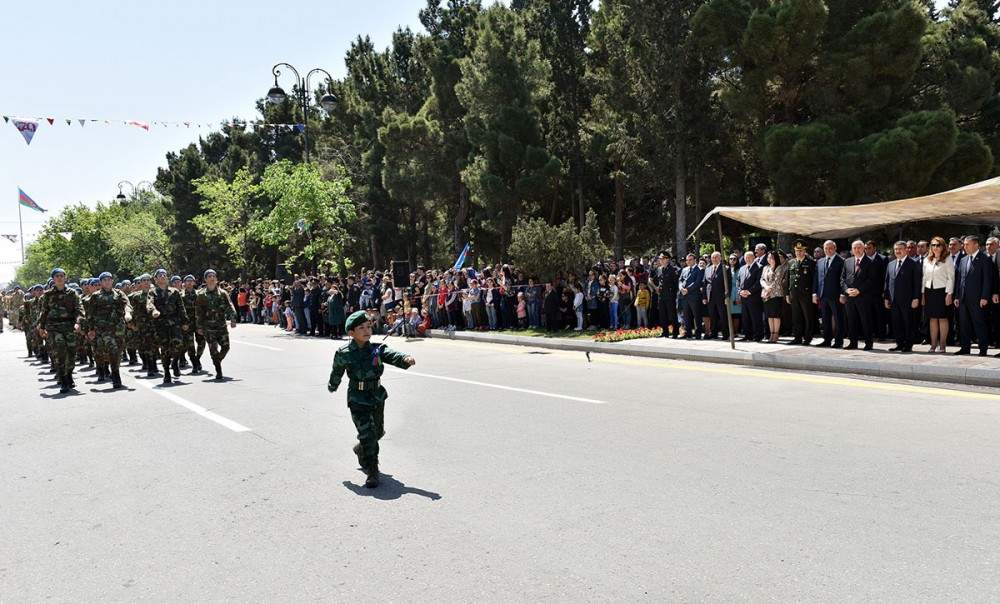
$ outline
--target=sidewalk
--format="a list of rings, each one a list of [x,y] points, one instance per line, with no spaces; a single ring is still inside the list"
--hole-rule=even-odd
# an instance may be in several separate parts
[[[903,353],[888,352],[894,342],[875,343],[875,351],[848,350],[775,344],[737,342],[735,351],[726,340],[677,340],[665,338],[651,338],[612,343],[599,343],[588,340],[506,335],[495,332],[481,332],[428,330],[430,337],[526,346],[565,350],[737,365],[761,368],[848,374],[872,377],[938,382],[960,385],[1000,387],[1000,359],[991,356],[997,351],[990,349],[990,356],[980,357],[976,355],[953,356],[958,347],[951,347],[946,354],[924,352],[928,346],[918,346],[919,352]]]

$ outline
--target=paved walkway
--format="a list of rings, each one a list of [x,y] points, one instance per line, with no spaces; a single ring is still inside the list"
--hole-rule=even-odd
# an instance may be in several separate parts
[[[787,337],[778,344],[737,342],[734,351],[727,340],[677,340],[666,338],[652,338],[612,343],[600,343],[586,340],[507,335],[502,333],[431,330],[430,337],[593,352],[740,365],[764,368],[850,374],[874,377],[926,381],[1000,388],[1000,359],[991,356],[997,351],[990,349],[990,356],[982,357],[975,355],[956,356],[952,354],[959,347],[951,347],[947,354],[925,352],[929,346],[917,346],[914,353],[888,352],[894,342],[875,343],[875,351],[850,350],[786,345]]]

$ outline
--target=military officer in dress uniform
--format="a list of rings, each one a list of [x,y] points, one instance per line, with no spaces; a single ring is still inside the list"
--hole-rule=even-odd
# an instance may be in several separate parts
[[[807,245],[801,240],[795,240],[794,245],[794,251],[795,257],[788,262],[788,274],[789,284],[786,300],[792,307],[793,339],[788,343],[792,345],[810,345],[812,339],[815,322],[815,309],[812,300],[813,281],[816,268],[815,260],[809,255]]]
[[[678,338],[679,326],[677,307],[677,302],[679,271],[671,262],[671,255],[666,251],[660,251],[658,255],[658,265],[653,271],[650,278],[650,284],[653,290],[657,295],[658,305],[657,303],[658,321],[663,330],[662,337],[669,337]]]

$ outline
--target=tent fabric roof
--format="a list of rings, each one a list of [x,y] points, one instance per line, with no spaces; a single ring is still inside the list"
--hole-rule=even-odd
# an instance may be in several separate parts
[[[705,217],[692,233],[697,232],[713,215],[720,214],[724,217],[768,231],[794,234],[815,239],[832,239],[844,237],[882,226],[922,221],[946,221],[967,224],[1000,223],[1000,177],[949,191],[927,196],[901,200],[853,206],[780,207],[717,207]]]

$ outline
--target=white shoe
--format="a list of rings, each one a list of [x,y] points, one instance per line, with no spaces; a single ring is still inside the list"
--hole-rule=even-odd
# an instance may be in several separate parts
[[[583,330],[582,328],[578,327],[573,330],[578,332]]]

